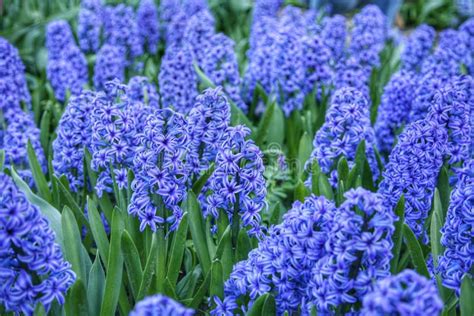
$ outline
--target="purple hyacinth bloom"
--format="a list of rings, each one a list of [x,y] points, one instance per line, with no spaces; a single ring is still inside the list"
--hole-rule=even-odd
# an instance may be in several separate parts
[[[5,150],[5,167],[14,167],[22,177],[30,186],[34,186],[33,176],[29,168],[29,163],[27,150],[28,146],[28,141],[30,141],[43,172],[47,173],[47,162],[40,141],[40,130],[37,128],[31,115],[24,112],[20,109],[16,110],[11,110],[3,114],[5,119],[5,120],[0,128],[0,149]]]
[[[365,141],[366,147],[366,156],[375,181],[379,177],[379,172],[373,146],[375,146],[375,135],[370,123],[368,106],[366,98],[357,90],[350,88],[344,88],[336,91],[331,101],[331,105],[328,110],[325,122],[315,135],[313,143],[314,149],[307,164],[308,166],[316,159],[322,171],[327,174],[333,186],[337,186],[337,172],[335,162],[341,157],[346,157],[350,168],[354,167],[357,148],[360,142]]]
[[[193,60],[201,67],[203,63],[207,57],[205,53],[210,47],[211,43],[211,39],[215,33],[215,20],[209,10],[202,10],[191,17],[188,22],[184,34],[184,40],[189,46],[192,52],[193,56]]]
[[[214,162],[218,151],[222,144],[227,129],[230,124],[230,106],[220,87],[215,89],[208,89],[202,94],[197,97],[195,103],[188,116],[188,129],[189,145],[186,159],[190,169],[190,173],[199,177],[202,172],[207,170],[212,162]]]
[[[66,98],[67,90],[73,95],[77,95],[80,94],[84,86],[88,81],[88,70],[87,61],[84,55],[78,47],[73,43],[63,49],[63,51],[56,58],[54,55],[48,56],[47,75],[49,81],[54,91],[56,99],[63,102]]]
[[[324,197],[318,197],[311,195],[302,202],[296,201],[291,208],[284,216],[281,224],[271,227],[267,236],[259,242],[258,248],[252,250],[249,254],[247,259],[236,264],[224,287],[225,297],[223,301],[213,298],[217,305],[210,315],[234,315],[243,300],[240,299],[249,296],[249,306],[261,295],[270,292],[275,295],[277,314],[281,315],[287,310],[291,315],[301,309],[302,313],[308,312],[308,304],[311,298],[308,288],[314,266],[327,252],[325,245],[327,241],[331,223],[336,210],[335,204]]]
[[[106,83],[106,92],[99,92],[93,101],[93,108],[91,117],[92,129],[91,149],[92,159],[91,166],[93,170],[99,173],[98,179],[95,188],[99,197],[105,192],[112,192],[113,186],[113,180],[112,176],[118,177],[123,174],[123,170],[131,167],[133,163],[133,158],[138,145],[136,135],[140,131],[144,124],[143,120],[147,113],[148,108],[142,103],[131,100],[127,95],[127,86],[121,84],[117,81]],[[121,186],[124,186],[124,182],[120,182]]]
[[[127,95],[131,100],[143,103],[151,108],[156,109],[160,107],[159,100],[160,98],[158,93],[154,84],[149,81],[148,78],[140,76],[136,76],[131,78],[128,84],[128,90]]]
[[[268,95],[272,92],[274,80],[274,67],[273,60],[275,51],[273,49],[276,38],[274,30],[279,26],[276,18],[264,17],[262,19],[252,25],[252,33],[259,34],[258,39],[253,46],[251,41],[250,44],[250,48],[247,54],[249,64],[244,75],[244,87],[243,96],[246,103],[250,104],[253,99],[254,91],[258,83]]]
[[[137,14],[136,19],[140,37],[141,37],[141,41],[145,46],[148,52],[155,54],[157,50],[160,37],[159,29],[158,12],[153,0],[142,0],[137,10]]]
[[[466,64],[470,61],[466,58],[468,58],[470,53],[468,43],[468,36],[465,32],[459,31],[452,29],[447,29],[440,32],[439,37],[438,45],[439,49],[446,50],[452,57],[456,62]]]
[[[460,292],[461,283],[464,277],[472,277],[472,269],[474,261],[474,251],[472,243],[472,233],[474,229],[474,225],[472,219],[472,211],[474,208],[474,160],[467,161],[462,169],[457,170],[458,181],[454,189],[451,194],[450,202],[445,223],[441,231],[442,234],[441,243],[445,249],[444,254],[439,258],[438,269],[443,285],[448,288],[455,290],[458,296]]]
[[[194,310],[185,307],[179,303],[170,298],[160,294],[155,295],[146,297],[142,301],[138,302],[132,311],[131,310],[130,316],[150,316],[154,315],[167,316],[191,316],[195,314]]]
[[[48,58],[59,59],[66,51],[68,47],[75,44],[74,38],[70,27],[67,21],[63,20],[58,20],[48,23],[46,30],[46,47],[48,51]]]
[[[250,134],[250,130],[242,125],[239,125],[234,127],[230,127],[226,130],[222,144],[217,152],[215,171],[209,179],[209,191],[205,193],[207,201],[207,206],[204,210],[204,216],[210,216],[215,219],[219,218],[221,211],[224,216],[228,216],[230,222],[240,221],[240,226],[248,229],[249,236],[259,236],[262,234],[261,219],[260,213],[266,206],[265,198],[266,194],[266,187],[265,180],[263,176],[264,169],[262,153],[252,140],[246,140],[246,137]]]
[[[298,36],[302,36],[306,35],[307,31],[307,27],[304,13],[305,13],[302,9],[292,5],[286,5],[279,13],[279,20],[281,27],[286,29],[290,29]]]
[[[416,88],[416,78],[414,73],[402,70],[402,71],[395,73],[385,87],[381,98],[381,102],[378,109],[378,115],[374,127],[380,152],[389,154],[395,142],[398,130],[402,128],[408,121],[408,116],[410,111],[414,93]]]
[[[321,34],[322,40],[325,45],[329,48],[331,52],[330,56],[332,61],[332,65],[335,66],[339,60],[343,57],[345,52],[346,32],[346,17],[339,15],[334,15],[336,16],[326,18],[323,22],[323,26]]]
[[[224,91],[237,106],[245,112],[247,111],[247,106],[240,97],[240,86],[241,80],[238,67],[237,58],[234,49],[235,42],[223,34],[219,33],[212,36],[210,40],[210,45],[205,53],[206,58],[202,62],[201,66],[203,71],[216,86],[222,86]]]
[[[187,114],[192,107],[194,100],[198,93],[197,88],[197,77],[193,65],[193,59],[191,50],[188,45],[179,46],[177,45],[173,45],[167,47],[161,66],[159,76],[159,82],[161,99],[163,107],[172,107],[177,111],[183,114]]]
[[[374,290],[366,295],[363,300],[363,306],[361,312],[361,316],[403,315],[417,316],[430,315],[439,315],[443,307],[443,303],[437,291],[435,284],[430,280],[416,273],[415,271],[407,269],[394,276],[390,276],[377,282],[374,287]]]
[[[91,149],[92,126],[91,119],[93,104],[96,94],[90,91],[84,91],[83,93],[70,99],[60,120],[56,131],[57,137],[53,142],[53,151],[54,155],[52,163],[54,168],[55,174],[59,176],[65,175],[68,180],[71,191],[76,192],[84,187],[84,149]]]
[[[16,111],[20,109],[20,103],[22,102],[26,103],[29,108],[31,108],[31,99],[26,82],[25,75],[25,68],[21,60],[17,49],[13,46],[4,38],[0,37],[0,95],[2,96],[0,99],[0,111],[4,113],[4,114],[10,110]]]
[[[312,93],[316,88],[316,95],[317,99],[321,99],[323,90],[323,88],[327,90],[331,84],[333,74],[330,66],[331,54],[331,50],[325,44],[318,35],[309,35],[302,38],[304,76],[303,85],[303,90],[306,95]]]
[[[81,0],[81,7],[78,16],[78,22],[77,29],[79,45],[82,51],[88,53],[95,53],[99,50],[100,46],[100,39],[102,28],[102,12],[103,8],[102,5],[101,0]]]
[[[408,37],[405,44],[405,47],[401,55],[401,61],[403,69],[411,71],[416,71],[420,66],[426,57],[430,55],[433,45],[434,39],[436,34],[434,29],[432,27],[425,24],[422,24],[415,29]]]
[[[349,48],[350,53],[362,64],[371,67],[378,67],[380,63],[379,55],[383,48],[387,35],[387,19],[377,5],[366,5],[359,13],[354,16],[353,21],[354,26],[351,31],[351,40]]]
[[[366,99],[370,101],[370,96],[369,87],[371,70],[366,66],[361,65],[357,59],[353,57],[349,57],[343,63],[342,59],[336,66],[336,71],[334,81],[335,91],[345,87],[352,88],[356,89],[362,93]]]
[[[67,290],[72,286],[76,278],[70,264],[64,260],[60,247],[55,240],[55,235],[47,221],[36,207],[29,203],[24,194],[17,188],[12,179],[4,174],[0,174],[0,303],[7,313],[12,312],[19,315],[32,315],[37,304],[42,304],[47,311],[54,302],[64,304]]]
[[[391,250],[393,246],[392,235],[395,229],[393,223],[395,219],[391,209],[383,205],[383,195],[371,192],[359,187],[346,192],[344,196],[346,199],[331,219],[332,223],[328,239],[325,244],[326,256],[316,262],[312,270],[312,278],[309,285],[309,291],[313,297],[312,299],[319,312],[330,313],[336,309],[343,314],[350,311],[361,302],[364,295],[371,291],[374,282],[390,275]]]
[[[120,4],[114,7],[110,6],[105,7],[103,11],[104,31],[104,38],[106,43],[118,47],[122,50],[122,54],[127,57],[127,61],[132,62],[134,58],[143,55],[143,45],[135,17],[134,11],[132,7],[122,4]]]
[[[444,87],[444,85],[456,76],[460,75],[460,65],[454,58],[452,54],[445,50],[438,48],[433,54],[426,58],[422,64],[421,71],[415,92],[411,110],[409,116],[409,122],[413,122],[425,118],[433,101],[433,99],[437,91]]]
[[[384,196],[385,204],[389,209],[393,209],[403,194],[405,198],[405,221],[418,238],[422,238],[427,243],[427,234],[423,226],[431,208],[431,203],[436,185],[439,171],[443,163],[443,158],[446,148],[447,132],[435,122],[430,120],[420,120],[407,126],[402,134],[398,137],[398,142],[390,155],[388,164],[386,165],[379,191]]]
[[[277,32],[272,50],[273,54],[273,64],[274,80],[273,85],[277,98],[277,102],[280,106],[287,117],[294,111],[301,110],[303,106],[304,97],[303,88],[303,83],[305,79],[305,73],[303,47],[301,40],[292,30],[283,28]]]
[[[142,132],[137,133],[135,137],[137,144],[133,161],[135,177],[132,183],[133,192],[128,210],[130,214],[137,216],[141,222],[140,227],[141,232],[148,226],[154,231],[159,227],[163,227],[166,223],[170,224],[170,232],[177,228],[184,213],[180,206],[181,202],[186,198],[188,174],[184,158],[186,153],[188,141],[186,121],[182,115],[167,108],[166,109],[154,111],[146,117]]]
[[[60,101],[65,101],[67,90],[72,94],[80,94],[84,86],[88,81],[88,72],[87,61],[84,55],[75,43],[69,24],[63,20],[57,20],[49,23],[47,27],[46,42],[46,46],[48,50],[48,56],[47,75],[55,94],[56,99]]]
[[[439,127],[444,127],[448,133],[448,144],[445,155],[449,158],[449,164],[454,164],[465,161],[474,155],[474,133],[473,129],[474,117],[474,80],[469,76],[462,76],[453,79],[444,87],[435,94],[431,106],[427,115],[427,119],[437,123]]]
[[[124,80],[126,63],[125,58],[120,48],[112,45],[104,44],[98,52],[94,69],[94,87],[98,90],[103,90],[106,82],[116,79],[122,82]]]
[[[474,75],[474,17],[472,17],[466,21],[460,26],[459,30],[467,35],[464,37],[467,41],[466,45],[470,54],[469,53],[466,57],[466,65],[471,76]]]

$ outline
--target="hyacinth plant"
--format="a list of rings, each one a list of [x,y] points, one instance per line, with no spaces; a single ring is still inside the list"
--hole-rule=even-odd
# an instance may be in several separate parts
[[[9,3],[0,12],[0,245],[0,315],[363,315],[473,315],[472,236],[473,69],[472,17],[443,31],[420,19],[417,29],[397,31],[378,6],[368,5],[348,14],[315,7],[313,1],[300,2],[276,0],[233,1],[175,0],[110,1],[90,0],[61,2],[32,0]]]

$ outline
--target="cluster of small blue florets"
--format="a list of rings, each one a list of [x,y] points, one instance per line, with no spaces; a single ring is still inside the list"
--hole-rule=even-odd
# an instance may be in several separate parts
[[[395,142],[397,133],[408,121],[408,116],[411,108],[413,95],[416,87],[416,78],[412,72],[408,71],[402,71],[394,74],[384,88],[380,104],[378,108],[378,116],[374,127],[377,139],[379,151],[383,153],[390,153],[391,150]]]
[[[277,101],[287,117],[294,111],[302,109],[304,97],[303,88],[303,82],[305,78],[303,47],[301,40],[291,29],[282,28],[275,36],[275,40],[272,54],[273,58],[273,63],[272,67],[274,74],[273,88],[277,96]]]
[[[75,192],[84,187],[84,149],[90,150],[91,146],[92,126],[91,121],[91,117],[93,105],[96,94],[90,91],[84,91],[83,93],[70,99],[64,113],[61,118],[56,130],[57,136],[53,143],[53,151],[54,155],[52,163],[55,172],[58,176],[65,175],[69,182],[70,189]]]
[[[65,20],[58,20],[48,24],[46,38],[46,46],[48,50],[48,56],[47,77],[54,91],[56,99],[60,101],[64,101],[68,90],[72,94],[80,94],[84,86],[88,81],[88,71],[86,58],[75,43],[73,35],[69,25]]]
[[[383,204],[383,198],[380,194],[371,192],[361,188],[349,190],[343,195],[346,199],[338,209],[333,218],[328,240],[325,245],[328,254],[317,262],[313,268],[310,284],[311,293],[316,307],[323,312],[330,312],[336,310],[343,313],[351,311],[361,302],[364,295],[371,291],[374,282],[390,275],[390,268],[391,250],[393,246],[392,237],[394,230],[394,222],[395,218],[392,211]]]
[[[132,7],[122,4],[113,7],[109,6],[105,7],[103,11],[104,35],[105,43],[120,48],[124,56],[127,56],[127,60],[132,62],[133,58],[143,55],[143,46],[142,39],[140,36],[135,14]]]
[[[11,109],[16,110],[20,108],[20,103],[23,102],[30,106],[31,99],[26,82],[25,75],[25,68],[18,54],[18,50],[14,47],[4,38],[0,37],[0,95],[2,96],[0,99],[0,109],[4,114]]]
[[[79,45],[82,51],[88,53],[90,52],[95,53],[99,50],[100,44],[100,39],[102,27],[102,12],[103,8],[100,0],[81,0],[81,8],[78,15],[78,22],[77,31],[78,35]]]
[[[124,54],[118,47],[108,44],[104,44],[98,52],[94,69],[94,85],[97,90],[103,90],[106,82],[116,79],[122,82],[124,80],[126,63]]]
[[[439,296],[435,285],[432,281],[416,273],[415,271],[406,269],[397,275],[388,277],[379,281],[375,284],[373,292],[369,293],[364,297],[361,315],[366,316],[397,315],[410,315],[414,316],[431,315],[439,315],[443,307],[443,302]]]
[[[349,50],[351,55],[357,59],[361,64],[368,67],[366,71],[370,73],[370,67],[376,67],[380,65],[380,60],[379,55],[383,48],[387,35],[387,19],[377,5],[367,5],[359,13],[354,16],[353,21],[354,25],[351,31],[351,40]]]
[[[140,229],[144,230],[148,225],[153,231],[169,223],[171,231],[176,229],[184,213],[179,204],[186,197],[188,176],[185,160],[185,156],[188,142],[186,121],[183,116],[169,109],[155,111],[147,116],[142,132],[136,135],[137,144],[134,151],[133,166],[135,174],[135,178],[132,183],[133,194],[128,210],[130,214],[137,215],[141,221]]]
[[[405,46],[400,58],[403,69],[411,71],[417,71],[420,66],[426,57],[428,57],[431,53],[435,36],[435,30],[431,27],[425,24],[423,24],[416,28],[410,35],[406,41]]]
[[[188,45],[184,44],[185,45],[174,45],[167,47],[166,52],[163,58],[159,75],[160,91],[162,103],[163,107],[172,107],[180,113],[187,114],[193,105],[194,99],[197,95],[197,77],[193,65],[193,59],[191,50]]]
[[[142,0],[137,10],[137,14],[136,18],[137,22],[137,25],[141,39],[141,43],[147,48],[147,51],[153,54],[157,52],[158,44],[160,37],[158,19],[158,12],[153,0]]]
[[[307,95],[315,91],[317,99],[321,99],[323,87],[329,87],[333,78],[333,73],[330,65],[330,61],[332,58],[330,48],[323,42],[319,36],[315,35],[309,35],[304,37],[302,41],[304,78],[302,86],[302,91]]]
[[[271,227],[267,236],[259,242],[259,246],[250,252],[247,259],[236,264],[224,287],[225,297],[223,301],[215,297],[216,308],[210,314],[215,315],[231,315],[238,307],[237,303],[240,297],[248,295],[250,299],[249,306],[258,296],[268,292],[273,292],[276,298],[278,314],[282,314],[286,311],[296,312],[300,307],[304,310],[308,307],[300,304],[310,303],[310,295],[308,291],[308,285],[311,278],[311,272],[315,262],[326,254],[325,244],[328,238],[329,224],[331,222],[336,209],[335,204],[323,197],[312,196],[306,198],[304,202],[295,202],[292,207],[284,216],[281,224]]]
[[[215,32],[215,22],[214,18],[211,13],[207,10],[201,10],[192,16],[189,20],[186,26],[184,34],[184,41],[188,44],[191,49],[194,61],[200,66],[202,65],[204,61],[207,57],[206,52],[210,47],[211,43],[211,39]]]
[[[5,125],[5,130],[0,126],[0,149],[5,150],[5,167],[15,167],[24,180],[31,186],[34,186],[34,183],[31,171],[29,169],[29,164],[27,148],[28,148],[28,142],[30,142],[35,153],[39,164],[42,169],[42,171],[46,173],[47,168],[46,167],[47,163],[40,140],[40,132],[34,122],[33,117],[29,114],[24,112],[20,109],[15,111],[13,110],[6,113],[4,125]]]
[[[365,141],[366,145],[366,155],[375,180],[379,177],[379,172],[374,152],[375,138],[374,131],[370,124],[368,104],[366,98],[357,90],[350,88],[343,88],[337,91],[332,98],[331,105],[328,110],[325,122],[315,135],[313,143],[314,149],[308,162],[307,165],[311,165],[314,160],[317,160],[322,171],[328,175],[333,186],[337,186],[337,162],[340,157],[347,157],[350,169],[354,165],[357,147],[361,141]]]
[[[465,163],[464,167],[457,171],[458,177],[458,181],[451,195],[450,202],[445,223],[441,231],[442,234],[441,243],[445,249],[444,254],[439,258],[438,269],[444,286],[455,290],[458,296],[460,292],[461,283],[464,277],[472,277],[472,269],[474,262],[474,250],[472,246],[472,233],[474,226],[472,219],[472,211],[474,207],[474,160],[471,159]]]
[[[0,304],[5,307],[6,312],[12,312],[16,314],[33,315],[36,305],[40,302],[47,311],[55,300],[60,304],[64,304],[66,292],[76,279],[69,263],[64,260],[60,247],[55,241],[55,234],[49,227],[46,219],[42,217],[40,211],[28,202],[24,194],[16,187],[11,178],[4,174],[0,174]]]
[[[373,282],[389,275],[389,265],[392,245],[391,236],[394,230],[392,212],[384,207],[381,195],[359,188],[345,193],[346,201],[338,208],[331,202],[322,197],[308,196],[303,203],[295,202],[291,210],[285,215],[281,224],[271,227],[268,236],[261,240],[258,247],[250,252],[247,260],[237,263],[224,287],[225,299],[215,298],[216,307],[211,314],[216,315],[230,315],[238,308],[242,297],[248,295],[250,306],[257,297],[269,292],[274,292],[278,314],[282,314],[286,311],[293,313],[299,310],[306,315],[314,305],[320,313],[328,313],[335,310],[344,311],[343,304],[361,302],[363,296],[371,290]]]
[[[247,111],[247,105],[242,100],[240,96],[240,86],[241,82],[236,55],[234,51],[234,41],[223,34],[219,33],[220,34],[214,34],[210,39],[210,44],[205,54],[206,58],[202,61],[201,66],[203,71],[216,86],[221,86],[232,101],[240,108],[244,111]]]
[[[187,308],[170,298],[160,294],[156,295],[147,297],[141,301],[136,304],[135,308],[131,311],[130,316],[148,316],[152,315],[171,316],[190,316],[194,315],[194,310]]]
[[[437,182],[439,171],[443,163],[443,156],[446,149],[447,133],[434,122],[429,120],[420,120],[407,126],[404,131],[399,137],[397,144],[391,153],[383,175],[383,179],[378,190],[384,197],[385,203],[389,209],[393,209],[403,194],[405,198],[405,221],[417,237],[427,242],[427,235],[423,225],[429,213],[434,192]]]
[[[206,90],[197,97],[193,108],[190,112],[187,118],[189,143],[188,152],[186,158],[190,174],[198,176],[209,168],[211,163],[214,162],[218,151],[224,139],[225,133],[230,123],[230,106],[226,98],[223,94],[220,88]]]
[[[454,164],[465,161],[474,155],[472,151],[474,140],[473,136],[474,98],[474,80],[469,76],[462,76],[453,79],[442,89],[437,92],[433,99],[428,113],[427,118],[437,123],[439,127],[443,127],[447,130],[448,136],[448,143],[445,154],[449,159],[449,164]]]
[[[473,75],[474,73],[474,17],[471,17],[471,18],[464,22],[460,27],[460,31],[466,34],[467,44],[468,53],[466,56],[466,66],[468,69],[470,74]]]
[[[264,169],[263,160],[263,155],[259,148],[250,140],[245,140],[250,133],[250,129],[241,125],[233,127],[228,127],[226,131],[221,145],[217,152],[216,161],[216,168],[209,180],[209,192],[206,193],[206,206],[204,210],[204,215],[216,219],[220,216],[227,216],[230,222],[240,221],[240,226],[248,229],[249,236],[259,236],[262,234],[261,219],[260,213],[266,206],[265,198],[266,192],[265,180],[263,176]]]
[[[136,134],[143,122],[139,119],[145,109],[141,103],[134,102],[127,97],[127,87],[116,81],[106,83],[106,93],[102,92],[98,93],[93,102],[93,108],[91,118],[92,122],[92,138],[91,142],[92,160],[91,165],[93,170],[99,172],[96,187],[97,194],[100,196],[105,192],[112,192],[113,188],[113,176],[119,189],[127,188],[128,183],[128,170],[132,165],[133,157],[137,144]]]
[[[323,21],[323,26],[321,36],[326,46],[330,49],[331,53],[331,62],[332,66],[336,65],[339,60],[344,56],[345,48],[346,32],[346,20],[344,16],[339,15],[335,15],[335,16],[327,18]]]
[[[148,80],[148,78],[141,76],[135,76],[130,79],[127,86],[128,86],[127,95],[131,100],[136,102],[140,102],[148,106],[153,109],[158,109],[160,106],[160,97],[154,84]]]

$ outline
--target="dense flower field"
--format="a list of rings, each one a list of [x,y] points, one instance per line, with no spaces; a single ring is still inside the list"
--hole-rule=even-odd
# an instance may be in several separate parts
[[[342,15],[283,0],[229,1],[181,0],[143,0],[117,4],[99,0],[83,0],[75,11],[50,17],[43,26],[0,38],[0,315],[384,315],[474,315],[474,46],[474,18],[461,20],[456,27],[437,30],[425,23],[409,31],[397,29],[378,6],[370,4]],[[42,47],[34,52],[38,38]]]

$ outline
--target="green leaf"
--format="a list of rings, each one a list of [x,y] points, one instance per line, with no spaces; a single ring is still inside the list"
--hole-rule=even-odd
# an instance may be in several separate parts
[[[155,272],[157,257],[161,254],[158,254],[158,250],[159,244],[157,233],[153,233],[151,245],[148,255],[140,286],[136,301],[138,301],[142,299],[148,294],[148,290],[152,281],[153,275]]]
[[[50,132],[51,118],[51,112],[48,106],[44,112],[40,123],[40,142],[41,144],[43,149],[48,149],[49,147],[50,135],[49,130]]]
[[[5,152],[2,148],[0,151],[0,172],[3,172],[5,161]]]
[[[320,194],[319,181],[319,176],[321,172],[317,159],[315,159],[312,161],[311,168],[311,181],[312,187],[311,189],[313,194],[317,196],[321,195]]]
[[[311,194],[311,193],[301,180],[298,180],[298,183],[296,187],[295,188],[294,196],[295,200],[299,200],[300,202],[304,202],[304,199]]]
[[[192,191],[188,191],[187,197],[182,206],[183,210],[189,214],[189,226],[193,242],[195,248],[204,273],[205,274],[210,271],[211,263],[210,259],[210,255],[206,241],[204,229],[204,225],[202,219],[202,214],[200,206],[195,195]]]
[[[328,180],[326,175],[320,172],[318,181],[319,189],[320,194],[326,197],[327,199],[332,200],[333,200],[334,196],[332,188]]]
[[[461,286],[460,301],[460,306],[461,316],[468,315],[474,315],[474,304],[473,300],[474,296],[474,289],[473,282],[472,278],[467,275],[466,274],[463,278]]]
[[[255,141],[256,145],[261,147],[266,139],[267,136],[269,131],[269,127],[272,120],[274,113],[276,105],[277,106],[275,102],[271,102],[266,108],[266,109],[260,121],[260,123],[256,134]]]
[[[441,226],[442,224],[443,226],[447,212],[449,204],[450,198],[450,192],[449,177],[448,172],[446,167],[443,167],[440,171],[438,179],[438,185],[437,185],[439,193],[439,196],[442,208],[442,213],[439,213]]]
[[[207,182],[210,177],[213,173],[215,169],[215,164],[213,163],[212,162],[208,169],[204,173],[193,185],[193,187],[192,189],[195,194],[198,195],[200,194],[204,186]]]
[[[86,292],[85,285],[79,277],[70,290],[67,296],[65,309],[66,313],[66,316],[79,316],[83,315],[85,316],[89,315],[88,312],[88,305]]]
[[[404,221],[405,203],[405,199],[403,194],[399,200],[394,210],[395,215],[398,217],[398,220],[394,223],[395,229],[394,233],[392,237],[393,243],[394,245],[392,251],[393,257],[391,261],[391,273],[396,275],[399,271],[398,266],[402,244],[403,238],[403,227]]]
[[[127,273],[130,286],[132,294],[135,299],[137,298],[142,279],[142,268],[140,260],[140,256],[138,250],[129,233],[125,229],[122,234],[121,243],[122,248],[122,252]]]
[[[339,159],[337,167],[338,176],[338,180],[343,180],[341,181],[346,182],[349,174],[349,169],[347,161],[347,159],[343,156]]]
[[[273,114],[271,118],[271,121],[268,127],[268,132],[266,136],[266,140],[268,144],[272,144],[272,143],[281,145],[284,141],[285,133],[285,118],[283,112],[279,106],[275,106]]]
[[[442,213],[442,208],[440,196],[438,189],[435,189],[433,204],[433,210],[431,218],[430,232],[430,236],[431,250],[433,259],[434,267],[437,268],[438,266],[438,257],[442,254],[444,250],[441,244],[441,233],[440,231],[442,227],[441,219]]]
[[[211,272],[210,294],[210,297],[218,296],[222,300],[224,295],[224,290],[223,286],[224,284],[222,263],[218,260],[217,260],[212,263]]]
[[[177,230],[173,235],[173,238],[171,243],[171,247],[169,255],[169,261],[168,266],[167,277],[171,285],[175,286],[178,278],[182,263],[184,254],[185,244],[187,239],[188,225],[188,214],[184,214]]]
[[[103,262],[106,267],[108,265],[109,243],[105,229],[103,224],[102,219],[93,200],[87,198],[88,211],[88,215],[90,223],[91,231]]]
[[[430,275],[426,265],[425,259],[423,255],[422,249],[414,233],[407,224],[403,224],[403,234],[405,238],[406,243],[412,262],[415,267],[416,271],[421,275],[425,276],[426,278],[430,279]]]
[[[57,184],[59,189],[61,193],[64,197],[66,202],[66,205],[72,210],[74,215],[78,222],[78,225],[83,226],[85,226],[88,231],[90,230],[90,225],[82,210],[76,202],[69,188],[64,185],[62,181],[57,181]]]
[[[197,291],[192,300],[188,306],[195,309],[200,305],[204,297],[207,292],[210,285],[211,273],[209,272],[204,279]]]
[[[247,315],[248,316],[257,316],[274,315],[276,314],[276,310],[274,297],[270,294],[266,293],[256,299],[256,300],[249,311]]]
[[[122,281],[123,265],[123,257],[121,251],[121,235],[124,228],[124,224],[119,210],[115,208],[112,215],[111,234],[111,238],[108,256],[108,261],[105,288],[105,293],[100,315],[103,316],[113,315],[115,314],[120,293]]]
[[[50,228],[51,227],[56,235],[56,240],[58,244],[62,246],[62,249],[64,249],[63,244],[63,236],[61,220],[61,213],[55,208],[47,202],[38,196],[33,193],[25,182],[21,178],[13,168],[11,170],[11,174],[14,181],[18,187],[25,195],[29,202],[38,207],[42,214],[44,216],[48,219]]]
[[[97,254],[91,269],[89,273],[89,278],[87,292],[87,297],[89,305],[89,315],[100,315],[100,307],[102,303],[102,299],[104,294],[105,280],[105,274],[102,266],[100,262],[100,258],[98,254]]]
[[[304,170],[304,166],[307,160],[310,158],[312,150],[312,140],[310,136],[309,136],[307,132],[305,132],[301,137],[301,138],[299,142],[298,157],[299,167],[299,176]]]
[[[79,230],[74,216],[69,208],[65,206],[61,217],[63,233],[64,243],[65,246],[63,250],[66,260],[70,262],[74,271],[79,279],[84,280],[88,280],[88,272],[83,264],[83,260],[82,255],[84,254],[83,247],[81,240],[81,235]],[[90,260],[88,256],[86,258]]]
[[[38,161],[37,156],[31,144],[30,140],[28,140],[27,149],[27,153],[30,167],[36,186],[38,190],[39,195],[43,198],[48,202],[52,202],[52,198],[46,178],[40,165]]]
[[[249,237],[247,232],[244,230],[240,230],[239,232],[236,249],[236,262],[241,261],[247,259],[248,255],[248,253],[252,250],[251,241]]]

